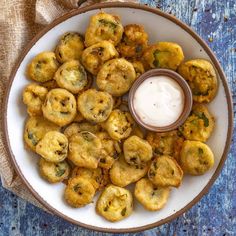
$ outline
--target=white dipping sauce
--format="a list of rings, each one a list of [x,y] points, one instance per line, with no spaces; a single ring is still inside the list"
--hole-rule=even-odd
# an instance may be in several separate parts
[[[134,101],[133,105],[136,113],[142,121],[146,124],[154,126],[159,127],[167,126],[173,123],[178,119],[182,112],[184,107],[184,94],[182,89],[176,81],[169,77],[160,75],[148,78],[143,82],[140,85],[135,92],[134,97]]]

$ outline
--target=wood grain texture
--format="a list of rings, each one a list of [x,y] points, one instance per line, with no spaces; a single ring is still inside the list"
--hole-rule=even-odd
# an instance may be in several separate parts
[[[173,14],[178,18],[193,28],[208,44],[217,56],[226,74],[229,84],[231,88],[234,102],[234,109],[236,112],[236,4],[235,0],[221,1],[189,0],[164,0],[160,1],[156,0],[141,0],[142,3],[157,7],[166,12]],[[216,236],[236,235],[236,174],[235,170],[236,164],[236,144],[235,133],[231,149],[222,172],[215,183],[211,188],[208,194],[204,196],[200,202],[183,215],[170,223],[154,229],[134,234],[150,236],[159,235],[175,236],[184,235],[193,236],[197,235],[206,236],[211,235]],[[14,195],[0,186],[0,236],[16,235],[31,236],[42,236],[67,235],[71,236],[80,235],[93,235],[97,236],[109,234],[98,233],[90,231],[71,224],[57,217],[44,212]]]

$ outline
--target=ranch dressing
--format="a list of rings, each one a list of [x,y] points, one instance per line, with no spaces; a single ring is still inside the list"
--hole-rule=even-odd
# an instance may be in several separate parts
[[[134,108],[136,113],[142,121],[146,124],[151,125],[157,127],[162,127],[170,125],[176,121],[182,113],[184,106],[184,94],[182,89],[178,83],[169,77],[161,75],[148,78],[143,82],[140,85],[135,92],[134,97]]]

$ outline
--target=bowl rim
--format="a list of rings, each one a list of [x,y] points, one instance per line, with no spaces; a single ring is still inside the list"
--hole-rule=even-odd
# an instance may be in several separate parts
[[[161,225],[173,220],[188,210],[200,200],[208,191],[220,173],[229,152],[233,131],[233,106],[231,92],[227,83],[227,80],[222,68],[218,60],[210,48],[202,38],[193,30],[187,25],[172,15],[155,8],[149,7],[141,4],[116,2],[108,3],[107,2],[92,5],[72,10],[56,19],[34,36],[32,40],[28,43],[20,55],[15,64],[10,75],[2,107],[3,117],[1,124],[1,127],[3,131],[3,141],[6,147],[6,150],[10,160],[16,172],[28,189],[41,204],[52,213],[72,223],[94,231],[113,233],[129,233],[147,230]],[[127,8],[143,10],[163,17],[171,21],[191,35],[202,47],[206,51],[217,71],[222,82],[225,91],[227,102],[228,112],[228,123],[227,138],[222,156],[215,172],[207,184],[199,194],[190,202],[184,207],[178,211],[166,218],[153,223],[142,226],[129,228],[107,228],[89,225],[72,219],[62,213],[54,208],[43,199],[34,189],[23,175],[12,151],[10,144],[7,126],[7,108],[10,91],[16,73],[21,63],[29,51],[38,40],[51,29],[62,22],[76,15],[84,13],[93,10],[98,10],[104,8]]]
[[[129,89],[128,101],[129,109],[131,114],[137,123],[142,127],[148,130],[156,132],[164,132],[171,131],[178,128],[178,127],[182,125],[189,115],[191,111],[193,102],[192,93],[190,88],[188,84],[184,78],[181,75],[174,71],[169,69],[161,68],[157,68],[159,69],[152,69],[147,71],[138,77],[134,82],[130,90]],[[167,76],[178,84],[182,90],[184,99],[184,105],[183,109],[176,121],[166,126],[158,126],[150,125],[142,121],[136,111],[135,112],[134,99],[135,93],[141,84],[147,79],[152,77],[155,76]]]

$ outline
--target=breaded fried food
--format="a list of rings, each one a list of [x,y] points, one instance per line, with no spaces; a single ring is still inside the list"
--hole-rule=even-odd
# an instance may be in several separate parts
[[[78,176],[76,176],[74,177],[69,179],[68,184],[66,187],[64,194],[65,199],[68,204],[73,207],[77,208],[82,207],[92,202],[92,200],[95,194],[95,189],[92,184],[91,181],[86,178]]]
[[[203,102],[207,103],[213,100],[217,92],[218,87],[218,83],[216,74],[215,70],[213,66],[208,60],[202,59],[193,59],[195,60],[190,60],[185,62],[180,65],[178,69],[178,73],[183,76],[183,77],[188,83],[192,91],[193,95],[193,100],[196,102],[202,103]]]
[[[118,140],[124,139],[128,137],[132,131],[132,127],[134,123],[134,121],[132,117],[129,112],[118,110],[120,109],[116,109],[114,110],[113,110],[103,126],[111,137],[112,139],[120,141]]]
[[[56,72],[54,78],[60,88],[63,88],[74,94],[76,94],[84,90],[89,82],[87,76],[86,72],[84,68],[79,61],[75,60],[69,60],[59,67],[59,68]]]
[[[69,150],[68,159],[73,162],[75,166],[90,168],[95,169],[99,166],[98,165],[100,159],[100,155],[102,147],[101,141],[97,136],[90,132],[86,131],[85,131],[80,132],[80,133],[72,135],[69,139]]]
[[[147,178],[143,178],[137,182],[136,183],[135,187],[134,194],[137,200],[144,206],[146,210],[153,211],[157,211],[161,209],[165,206],[167,201],[169,197],[170,189],[169,187],[162,187],[153,185],[153,183]]]
[[[102,41],[100,42],[95,44],[85,49],[82,54],[82,63],[84,66],[91,74],[96,75],[98,73],[102,66],[105,62],[114,58],[117,58],[119,55],[117,51],[112,43],[108,41]]]
[[[68,138],[75,134],[80,133],[82,131],[87,131],[92,133],[96,133],[100,131],[101,129],[101,128],[98,124],[94,124],[87,122],[83,122],[81,123],[71,123],[64,131],[65,136]]]
[[[117,141],[113,140],[108,134],[107,132],[99,132],[95,134],[100,138],[100,139],[102,143],[102,147],[101,156],[98,166],[103,168],[106,169],[110,169],[113,164],[118,157],[118,152],[116,149]]]
[[[49,182],[52,183],[56,183],[61,182],[65,179],[67,179],[70,173],[70,168],[69,164],[65,161],[64,161],[57,163],[49,162],[44,159],[45,158],[40,158],[39,163],[39,169],[41,176]]]
[[[146,165],[147,162],[150,161],[153,155],[152,154],[152,148],[150,144],[145,140],[140,138],[137,136],[131,136],[123,142],[123,150],[125,159],[128,164],[138,166]]]
[[[179,159],[180,152],[182,148],[182,145],[184,141],[184,139],[181,135],[180,137],[178,130],[175,130],[171,131],[162,133],[154,132],[149,131],[147,134],[147,140],[152,147],[154,154],[159,155],[169,155],[173,157],[178,161]]]
[[[119,221],[127,217],[132,213],[133,209],[133,199],[132,195],[130,191],[126,189],[112,185],[110,185],[104,189],[99,198],[96,205],[96,210],[98,214],[102,216],[107,220],[113,222]]]
[[[56,59],[55,53],[53,52],[41,52],[33,58],[31,62],[28,65],[26,75],[27,73],[27,77],[35,81],[40,82],[45,82],[53,79],[54,75],[57,70],[59,66],[59,64]]]
[[[159,42],[149,47],[145,51],[143,55],[143,59],[147,62],[150,68],[164,68],[169,69],[176,70],[177,68],[181,63],[184,59],[184,55],[181,46],[175,43],[171,42]]]
[[[118,46],[118,50],[120,54],[124,57],[131,58],[129,57],[136,58],[141,57],[144,51],[147,47],[148,43],[148,35],[145,31],[143,27],[143,26],[135,24],[129,24],[124,27],[124,31],[122,39],[119,45]]]
[[[130,165],[126,162],[122,154],[121,154],[118,160],[114,162],[109,172],[110,176],[110,179],[113,184],[122,187],[124,187],[128,185],[137,181],[146,175],[148,171],[150,162],[142,165],[143,166],[138,166]]]
[[[113,106],[113,101],[112,97],[109,93],[100,91],[98,91],[95,89],[89,89],[82,93],[78,98],[78,109],[81,113],[83,117],[89,121],[94,122],[104,122],[109,116],[112,110]]]
[[[175,159],[170,156],[166,155],[162,155],[155,158],[152,162],[150,168],[148,172],[148,176],[151,181],[154,185],[165,187],[171,186],[174,187],[179,187],[182,181],[183,176],[183,172],[181,168],[178,164]]]
[[[30,116],[35,116],[40,115],[42,114],[42,110],[41,108],[46,96],[48,92],[48,91],[46,88],[39,85],[35,83],[30,83],[32,84],[27,85],[24,90],[23,93],[23,101],[27,106],[27,111]]]
[[[129,90],[136,78],[136,74],[133,65],[129,62],[123,58],[118,58],[120,59],[113,59],[106,62],[101,68],[97,76],[97,78],[96,82],[99,89],[107,92],[114,96],[121,96],[125,94]]]
[[[214,128],[215,124],[214,118],[208,110],[206,106],[202,104],[194,104],[190,115],[181,127],[179,127],[180,132],[182,133],[185,138],[189,140],[193,140],[205,142],[210,136]]]
[[[46,160],[46,161],[51,162],[57,163],[62,161],[67,157],[68,149],[68,141],[67,137],[63,134],[57,131],[48,131],[44,136],[38,143],[36,146],[36,152]]]
[[[146,71],[145,70],[144,66],[142,62],[138,60],[134,60],[129,62],[133,63],[132,64],[135,70],[136,74],[136,78],[137,78],[142,74]]]
[[[86,47],[88,47],[96,43],[100,42],[104,40],[110,41],[112,43],[116,46],[120,41],[124,30],[120,20],[118,16],[113,15],[103,12],[93,15],[90,19],[89,25],[86,31],[85,36],[85,43]]]
[[[64,89],[58,88],[57,89],[53,89],[47,94],[46,98],[42,107],[43,114],[45,118],[46,118],[52,122],[60,126],[63,126],[68,124],[73,121],[76,115],[76,102],[75,97],[71,93]]]
[[[36,117],[32,117],[28,118],[25,124],[24,131],[24,140],[27,145],[31,150],[35,151],[36,147],[36,146],[38,143],[44,136],[47,132],[52,131],[59,131],[60,127],[55,124],[43,118],[43,117],[38,116]]]
[[[204,174],[213,167],[214,163],[214,155],[211,150],[209,146],[203,143],[198,141],[194,141],[186,140],[183,145],[180,158],[180,164],[185,174],[196,175],[202,175]]]
[[[63,34],[59,41],[59,42],[56,47],[55,52],[57,60],[61,63],[72,60],[80,60],[81,58],[82,51],[84,50],[84,40],[82,36],[79,33],[75,32],[68,32],[64,34]]]
[[[100,190],[102,189],[108,184],[109,180],[109,175],[107,170],[100,168],[92,169],[80,167],[75,167],[72,172],[72,177],[79,176],[88,179],[92,184],[95,190]]]

